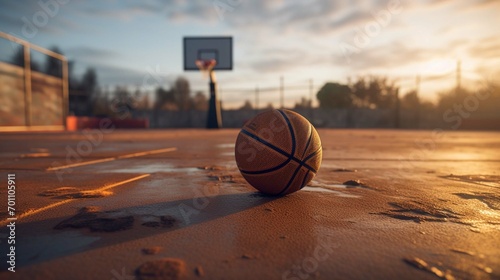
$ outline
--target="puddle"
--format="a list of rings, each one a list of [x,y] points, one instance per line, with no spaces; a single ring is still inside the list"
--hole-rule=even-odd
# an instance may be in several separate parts
[[[432,203],[427,203],[415,201],[404,201],[400,202],[388,202],[392,209],[382,212],[373,214],[384,215],[395,219],[402,220],[413,221],[417,223],[426,222],[452,222],[462,224],[465,222],[460,219],[464,218],[462,214],[456,213],[451,210],[444,208]]]
[[[175,167],[169,164],[151,164],[147,165],[137,165],[132,167],[110,170],[101,170],[101,172],[110,173],[108,172],[117,173],[185,173],[192,174],[201,171],[199,168],[193,167]]]
[[[208,175],[207,177],[211,180],[213,180],[221,182],[231,183],[235,183],[234,179],[232,175]]]
[[[76,231],[66,231],[68,232],[55,233],[53,232],[48,235],[40,235],[30,236],[25,239],[20,239],[17,247],[16,258],[19,258],[19,263],[25,265],[32,263],[46,260],[61,256],[68,255],[71,253],[78,252],[100,239],[100,237],[92,236],[88,236]]]
[[[489,217],[494,218],[500,218],[500,213],[497,212],[492,210],[479,210],[480,213]]]
[[[482,185],[493,187],[500,187],[500,176],[496,175],[459,175],[449,174],[451,175],[443,176],[438,176],[441,178],[457,181],[467,182]]]
[[[348,194],[342,192],[329,189],[320,187],[313,187],[307,186],[302,189],[304,191],[318,192],[329,193],[330,193],[334,194],[340,197],[353,198],[359,198],[360,196]]]
[[[76,188],[70,187],[64,187],[60,188],[43,191],[37,195],[41,196],[52,197],[58,199],[68,199],[89,198],[96,198],[109,196],[113,194],[113,193],[109,191],[97,190],[80,190]]]
[[[348,186],[343,184],[329,184],[316,181],[312,180],[310,184],[309,182],[309,186],[313,187],[328,188],[334,188],[345,189],[352,188],[352,186]]]
[[[471,193],[473,194],[465,193],[455,193],[453,194],[463,199],[474,199],[479,201],[483,203],[489,208],[493,210],[500,210],[500,197],[498,197],[493,193]]]

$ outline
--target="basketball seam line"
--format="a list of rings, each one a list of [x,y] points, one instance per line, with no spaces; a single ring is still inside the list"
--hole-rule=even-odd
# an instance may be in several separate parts
[[[288,117],[282,110],[278,110],[278,111],[283,117],[288,126],[290,134],[291,134],[292,146],[291,157],[295,157],[296,144],[295,133],[290,121]]]
[[[296,143],[295,138],[295,132],[291,123],[290,124],[290,120],[286,114],[282,110],[278,110],[285,120],[287,122],[288,126],[288,130],[289,130],[292,137],[292,153],[290,156],[291,158],[296,159],[295,156],[295,148]],[[306,164],[305,161],[299,160],[299,165],[288,182],[286,186],[282,191],[277,194],[280,195],[287,191],[290,187],[295,179],[296,176],[300,169]],[[305,154],[305,149],[303,154]],[[310,138],[308,141],[309,142]]]
[[[298,172],[302,167],[305,163],[305,160],[308,160],[310,158],[308,157],[307,159],[303,159],[304,155],[307,150],[311,140],[312,136],[312,131],[310,123],[309,125],[310,134],[305,148],[302,154],[301,158],[304,160],[304,161],[302,161],[295,171],[292,177],[289,181],[286,186],[279,194],[281,194],[287,191],[295,179],[296,176]],[[307,175],[308,175],[310,171],[308,170],[304,176],[300,186],[300,188],[301,190],[303,186],[306,179],[307,179]]]
[[[286,161],[276,166],[265,170],[253,171],[248,171],[240,170],[240,172],[247,174],[257,175],[258,174],[262,174],[278,170],[282,168],[288,164],[291,160],[289,157]]]
[[[310,170],[308,170],[304,177],[302,182],[301,185],[300,189],[304,188],[306,179],[307,179],[307,177],[310,172]]]
[[[308,156],[307,156],[303,161],[305,165],[307,161],[319,153],[322,149],[321,145],[317,150]]]
[[[294,173],[288,182],[285,188],[276,195],[281,195],[288,190],[291,185],[292,182],[294,181],[297,174],[300,169],[305,165],[305,161],[306,161],[318,154],[322,147],[321,147],[311,154],[303,161],[300,164],[296,169]],[[301,189],[302,188],[306,177],[305,177],[301,185]],[[304,176],[307,176],[307,172],[306,175]],[[309,173],[309,170],[308,171]]]
[[[288,190],[291,185],[291,184],[294,180],[298,172],[302,167],[304,165],[299,165],[296,169],[294,173],[283,190],[278,193],[277,195],[281,195]]]
[[[258,136],[244,129],[242,129],[241,132],[246,135],[255,140],[265,145],[279,153],[289,158],[292,156],[283,150],[266,141]]]
[[[310,144],[312,137],[312,131],[311,126],[309,123],[309,127],[310,133],[309,138],[305,148],[302,154],[301,158],[303,158]]]
[[[284,162],[288,163],[292,160],[296,162],[300,165],[305,167],[311,171],[315,173],[318,171],[303,161],[296,158],[270,143],[262,139],[256,135],[242,128],[241,132],[246,135],[255,140],[267,146],[277,152],[287,157],[288,159]],[[240,169],[240,172],[247,174],[260,174],[258,173],[249,173],[252,172],[260,172],[258,171],[247,171]],[[308,159],[316,153],[318,152],[316,151],[315,153],[311,154],[308,158]]]

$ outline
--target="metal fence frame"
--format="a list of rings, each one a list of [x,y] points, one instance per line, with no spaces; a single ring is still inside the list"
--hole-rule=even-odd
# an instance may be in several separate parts
[[[0,31],[0,37],[21,45],[23,46],[24,56],[24,90],[25,112],[25,126],[0,126],[0,131],[13,131],[36,130],[64,130],[66,126],[66,118],[68,115],[68,62],[65,56],[33,44],[29,42],[6,33]],[[32,126],[32,114],[31,116],[32,98],[31,71],[31,61],[30,50],[34,50],[51,57],[61,60],[62,64],[62,91],[63,95],[62,110],[63,125],[52,125]]]

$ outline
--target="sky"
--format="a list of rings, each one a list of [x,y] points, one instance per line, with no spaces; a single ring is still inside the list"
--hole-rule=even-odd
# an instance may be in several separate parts
[[[457,61],[461,62],[461,84],[472,89],[482,82],[500,77],[500,0],[449,0],[427,1],[392,0],[375,1],[357,0],[322,1],[316,0],[208,0],[204,1],[160,0],[133,1],[125,0],[78,1],[74,0],[1,0],[0,5],[0,30],[45,48],[56,46],[74,63],[75,74],[81,74],[88,66],[96,69],[101,86],[110,88],[119,85],[149,89],[157,85],[168,87],[178,76],[186,77],[191,83],[192,90],[208,90],[207,82],[200,73],[183,71],[182,39],[186,36],[233,36],[234,70],[216,72],[221,99],[226,104],[242,104],[246,98],[253,101],[256,86],[260,89],[261,106],[269,102],[278,104],[280,79],[283,76],[286,105],[291,106],[303,96],[309,98],[311,85],[314,96],[321,86],[330,81],[343,83],[364,75],[387,76],[399,85],[403,94],[416,87],[416,76],[420,76],[420,97],[434,101],[439,93],[452,88],[456,85]]]

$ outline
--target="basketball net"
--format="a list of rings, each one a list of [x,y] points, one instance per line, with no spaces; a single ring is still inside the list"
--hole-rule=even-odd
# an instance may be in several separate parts
[[[195,62],[200,71],[201,71],[204,78],[211,78],[211,80],[214,80],[214,75],[211,75],[211,73],[213,69],[216,65],[217,63],[215,59],[210,59],[208,60],[196,60],[196,62]]]

